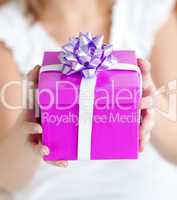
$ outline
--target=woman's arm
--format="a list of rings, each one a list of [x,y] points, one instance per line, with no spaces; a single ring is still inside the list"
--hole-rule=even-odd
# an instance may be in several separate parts
[[[152,75],[155,83],[158,89],[165,86],[167,92],[172,94],[177,93],[177,83],[173,82],[176,84],[176,90],[174,87],[173,91],[168,91],[167,87],[173,81],[177,80],[177,18],[176,13],[172,13],[169,19],[165,25],[161,29],[158,33],[156,38],[155,45],[153,49],[151,58],[152,68]],[[163,156],[170,161],[177,164],[177,119],[175,122],[171,120],[177,113],[176,107],[177,101],[177,97],[175,101],[172,101],[169,105],[169,97],[173,98],[173,96],[170,96],[165,93],[156,97],[156,104],[159,110],[166,112],[166,117],[156,111],[157,120],[156,125],[153,131],[152,137],[152,141],[154,145],[161,154]],[[172,111],[168,112],[169,108]]]
[[[19,116],[21,112],[21,109],[12,110],[6,107],[2,101],[2,97],[1,95],[0,108],[0,188],[3,188],[7,190],[14,190],[23,185],[30,179],[36,168],[40,158],[35,154],[30,145],[27,145],[28,135],[26,134],[22,134],[14,127]],[[21,79],[20,75],[18,72],[17,67],[15,63],[12,58],[10,51],[2,44],[0,44],[0,91],[2,92],[3,87],[11,81],[20,81]],[[21,105],[21,94],[22,94],[20,86],[10,86],[5,94],[5,98],[10,105],[16,106]]]
[[[16,190],[24,186],[31,180],[36,169],[42,156],[49,154],[49,149],[41,144],[41,137],[42,129],[40,125],[34,121],[36,121],[35,116],[32,116],[32,110],[24,110],[20,108],[13,110],[4,105],[3,101],[0,101],[0,164],[0,194],[2,189],[5,191],[11,191]],[[10,51],[1,44],[0,47],[0,87],[1,95],[5,85],[10,83],[13,81],[20,81],[21,79],[20,75],[18,72],[17,67],[12,58]],[[9,87],[5,94],[5,98],[11,106],[17,106],[21,105],[22,101],[23,94],[21,90],[21,85]],[[36,87],[38,80],[38,73],[40,68],[41,67],[37,66],[28,73],[28,80],[33,82]],[[56,161],[48,163],[55,165],[59,167],[67,167],[68,163],[67,161]],[[28,116],[30,113],[30,122],[27,116]],[[40,134],[38,136],[35,134]]]
[[[0,135],[0,139],[2,139],[4,135],[8,128],[12,127],[12,126],[16,120],[19,112],[20,112],[20,109],[13,110],[11,109],[7,109],[7,107],[5,107],[5,104],[10,104],[8,105],[16,106],[21,104],[21,89],[17,84],[12,86],[7,87],[7,91],[5,88],[11,81],[15,81],[20,82],[20,74],[18,73],[16,65],[12,58],[9,50],[2,44],[0,44],[0,90],[1,94],[0,109],[0,125],[1,129]],[[2,94],[4,93],[5,95]]]

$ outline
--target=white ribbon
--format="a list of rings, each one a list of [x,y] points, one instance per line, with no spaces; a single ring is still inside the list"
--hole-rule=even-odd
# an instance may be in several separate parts
[[[78,155],[78,160],[90,160],[91,155],[91,151],[92,123],[93,117],[94,101],[94,97],[96,81],[96,76],[93,78],[89,78],[87,79],[83,77],[81,81],[80,87],[79,106],[79,115],[78,136],[78,152],[77,157]],[[139,74],[140,80],[140,86],[142,89],[142,77],[141,72],[138,66],[137,65],[122,63],[118,63],[117,65],[110,68],[104,69],[107,70],[116,70],[135,71]],[[44,72],[53,71],[58,71],[62,72],[64,66],[60,65],[56,64],[57,65],[48,65],[41,67],[40,72],[40,73]],[[142,95],[141,93],[140,96]]]
[[[88,79],[82,78],[80,87],[79,106],[79,118],[78,137],[78,160],[90,160],[91,147],[91,143],[92,125],[92,121],[94,105],[94,96],[96,81],[96,75],[94,78],[90,78]]]

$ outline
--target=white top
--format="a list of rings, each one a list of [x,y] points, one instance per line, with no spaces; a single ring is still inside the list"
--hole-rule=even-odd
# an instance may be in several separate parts
[[[112,200],[116,199],[125,200],[153,200],[162,199],[160,200],[174,199],[177,195],[176,184],[177,186],[177,169],[161,158],[151,145],[147,145],[145,152],[141,154],[140,159],[133,161],[96,161],[70,162],[70,167],[67,169],[58,168],[42,163],[38,171],[31,184],[23,191],[17,195],[17,200],[46,200],[50,199],[54,200],[87,199],[107,199]],[[132,49],[137,51],[138,55],[148,58],[151,52],[156,32],[167,19],[174,2],[173,0],[117,0],[114,6],[112,20],[112,27],[110,41],[118,49]],[[26,73],[35,65],[41,63],[42,55],[45,50],[59,50],[59,44],[52,38],[49,35],[40,24],[29,25],[26,19],[23,15],[19,6],[16,3],[12,2],[0,8],[0,41],[3,41],[11,50],[14,58],[21,72]]]

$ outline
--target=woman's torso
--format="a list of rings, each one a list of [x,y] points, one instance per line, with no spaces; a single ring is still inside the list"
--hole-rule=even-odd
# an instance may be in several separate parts
[[[18,194],[18,199],[37,200],[41,199],[46,200],[51,198],[54,200],[63,199],[101,199],[142,200],[154,200],[158,198],[163,200],[170,199],[174,199],[174,195],[177,194],[175,187],[177,183],[177,173],[175,168],[162,159],[151,145],[147,145],[145,152],[141,154],[139,160],[129,161],[96,161],[70,162],[70,167],[67,169],[62,169],[47,165],[42,163],[38,171],[31,184],[22,192]],[[120,49],[131,49],[136,50],[138,56],[149,58],[156,32],[160,26],[167,18],[172,6],[172,0],[151,0],[147,1],[143,0],[119,0],[115,5],[113,9],[112,26],[110,37],[110,42],[113,43],[115,48]],[[58,43],[52,38],[48,34],[41,25],[37,23],[31,26],[28,24],[26,19],[18,9],[16,3],[11,3],[0,10],[0,26],[4,28],[0,32],[0,40],[5,42],[8,47],[12,50],[13,56],[21,72],[25,73],[31,69],[31,66],[41,63],[42,55],[45,50],[57,50],[60,48]],[[11,27],[13,27],[13,32]]]

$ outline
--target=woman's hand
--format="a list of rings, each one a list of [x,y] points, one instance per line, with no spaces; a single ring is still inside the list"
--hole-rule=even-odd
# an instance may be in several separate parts
[[[153,108],[153,94],[155,93],[156,89],[156,88],[151,76],[151,67],[150,63],[141,59],[138,59],[138,65],[141,71],[143,80],[143,94],[141,104],[140,106],[141,110],[141,115],[140,134],[140,151],[141,153],[144,149],[144,146],[150,139],[153,127],[154,127],[155,121],[155,112]]]
[[[27,142],[38,156],[40,155],[42,157],[46,155],[50,154],[49,148],[46,146],[42,145],[41,141],[42,139],[42,128],[38,122],[37,124],[38,119],[36,118],[35,117],[35,104],[33,110],[27,110],[22,113],[19,118],[16,125],[17,125],[16,129],[20,131],[18,132],[22,134],[26,134],[29,136]],[[34,87],[33,89],[37,88],[38,80],[38,75],[40,67],[41,66],[36,66],[35,68],[28,73],[28,81],[32,81],[33,83]],[[56,161],[54,162],[47,162],[50,164],[56,165],[62,167],[66,167],[68,166],[68,162],[66,161]],[[33,97],[30,97],[31,100],[31,98],[33,99]],[[33,101],[34,103],[34,100],[32,100]]]

